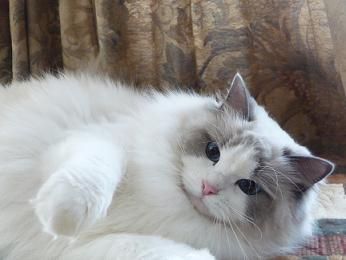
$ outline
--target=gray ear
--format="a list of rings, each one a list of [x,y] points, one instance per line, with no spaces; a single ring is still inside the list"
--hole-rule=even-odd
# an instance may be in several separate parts
[[[245,83],[243,79],[239,73],[236,73],[236,74],[233,79],[228,93],[226,97],[226,98],[221,106],[221,109],[226,110],[224,109],[230,108],[238,112],[241,116],[247,120],[249,120],[250,116],[250,96],[249,92],[246,87]]]
[[[327,160],[318,157],[300,156],[287,156],[291,164],[297,171],[301,176],[304,184],[306,190],[329,175],[333,172],[335,167],[333,163]]]

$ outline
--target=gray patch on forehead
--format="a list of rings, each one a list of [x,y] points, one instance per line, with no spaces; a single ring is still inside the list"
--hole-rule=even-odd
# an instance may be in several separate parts
[[[230,147],[242,144],[251,146],[256,143],[254,136],[247,134],[248,130],[251,130],[252,124],[239,117],[238,115],[230,112],[225,112],[215,111],[215,113],[210,116],[203,126],[195,127],[191,127],[191,129],[186,129],[185,133],[183,133],[181,142],[184,152],[191,155],[200,156],[205,156],[205,149],[208,142],[213,141],[217,142],[220,147],[230,148]]]
[[[232,146],[240,144],[245,137],[247,131],[251,130],[252,124],[240,117],[236,114],[231,112],[225,112],[223,113],[219,113],[216,117],[215,123],[216,129],[210,129],[212,135],[216,137],[218,142],[223,145],[232,145]]]
[[[251,134],[244,132],[242,134],[236,135],[230,139],[225,143],[225,147],[228,148],[232,148],[232,147],[241,145],[255,151],[259,160],[261,157],[261,155],[264,155],[264,147],[261,141],[255,136]]]
[[[190,155],[199,156],[197,157],[204,156],[205,154],[205,150],[207,143],[211,141],[211,139],[206,130],[202,129],[194,129],[184,134],[182,141],[182,148],[184,152]]]

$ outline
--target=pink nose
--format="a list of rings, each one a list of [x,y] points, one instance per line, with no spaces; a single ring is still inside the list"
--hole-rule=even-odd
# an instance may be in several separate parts
[[[202,193],[204,196],[209,195],[215,195],[217,194],[219,190],[215,187],[211,185],[206,181],[203,180],[202,183]]]

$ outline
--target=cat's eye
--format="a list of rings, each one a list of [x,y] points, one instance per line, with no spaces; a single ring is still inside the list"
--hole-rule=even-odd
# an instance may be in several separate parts
[[[261,191],[261,189],[259,185],[254,181],[249,179],[241,179],[237,181],[236,184],[245,194],[250,195],[254,195]]]
[[[220,154],[219,148],[216,142],[209,142],[206,147],[205,153],[208,158],[209,159],[215,163],[219,162]]]

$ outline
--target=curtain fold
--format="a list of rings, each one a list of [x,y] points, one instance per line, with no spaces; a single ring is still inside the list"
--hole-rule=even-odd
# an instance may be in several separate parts
[[[39,75],[45,72],[53,72],[62,67],[61,51],[60,32],[58,5],[58,1],[30,0],[11,0],[9,3],[9,15],[12,55],[12,75],[13,79],[24,79],[31,75]]]
[[[272,1],[262,0],[255,1],[231,0],[81,0],[77,1],[63,0],[0,0],[0,82],[4,84],[48,72],[54,73],[60,70],[78,70],[92,63],[98,63],[100,68],[111,76],[133,82],[138,87],[149,85],[159,88],[166,85],[175,85],[193,89],[198,92],[209,93],[226,90],[229,81],[237,70],[241,72],[248,83],[251,91],[260,104],[264,104],[283,127],[302,143],[308,146],[318,155],[331,159],[338,164],[338,171],[346,173],[346,81],[346,53],[343,46],[346,35],[346,19],[340,10],[346,10],[346,3],[338,0],[276,0]]]
[[[9,20],[10,22],[9,4],[8,1],[0,1],[0,82],[5,84],[10,82],[12,79],[12,55],[11,40],[10,25]]]

